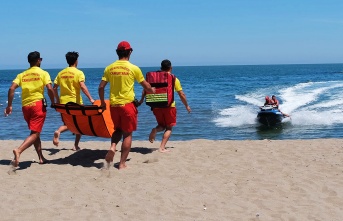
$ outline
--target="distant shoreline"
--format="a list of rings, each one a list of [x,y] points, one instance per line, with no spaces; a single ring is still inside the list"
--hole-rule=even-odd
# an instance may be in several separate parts
[[[343,65],[343,63],[288,63],[280,64],[282,63],[278,64],[223,64],[203,65],[176,65],[173,67],[206,67],[235,66],[277,66],[306,65]],[[28,66],[21,66],[19,67],[10,67],[2,69],[0,69],[0,71],[12,71],[17,70],[19,71],[24,70],[28,68]],[[42,65],[42,68],[46,70],[60,70],[62,69],[67,65],[63,64],[59,65],[61,66],[55,67],[45,67],[45,65]],[[103,66],[95,67],[86,67],[88,66],[83,67],[82,65],[78,68],[81,69],[103,69],[109,64],[104,64]],[[139,67],[144,68],[151,68],[155,69],[160,67],[156,66],[140,66],[137,64]]]

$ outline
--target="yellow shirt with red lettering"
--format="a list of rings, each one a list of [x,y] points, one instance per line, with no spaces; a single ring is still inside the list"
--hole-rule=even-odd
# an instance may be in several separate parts
[[[40,68],[41,67],[34,66],[17,75],[17,77],[12,81],[21,87],[22,89],[22,95],[21,93],[22,101],[22,106],[26,106],[33,103],[38,101],[44,98],[44,87],[48,84],[52,83],[51,80],[49,73]]]
[[[110,105],[121,105],[133,102],[135,97],[134,88],[134,83],[135,79],[138,83],[140,83],[145,80],[145,79],[140,68],[133,64],[128,61],[117,60],[105,68],[104,73],[102,80],[108,82],[110,85]]]
[[[83,72],[75,67],[68,67],[59,72],[54,81],[54,84],[56,84],[60,86],[60,102],[61,104],[65,104],[69,102],[73,102],[79,104],[83,104],[81,93],[81,89],[80,82],[85,82],[85,76]]]

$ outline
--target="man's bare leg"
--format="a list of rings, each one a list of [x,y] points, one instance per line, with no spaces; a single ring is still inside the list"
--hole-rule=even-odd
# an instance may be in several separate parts
[[[81,150],[80,146],[79,148],[79,143],[81,138],[81,134],[76,134],[75,136],[75,140],[73,149],[71,150],[76,151]]]
[[[16,167],[19,165],[19,159],[22,152],[24,151],[34,143],[39,136],[39,133],[37,132],[31,131],[31,133],[24,141],[21,145],[21,146],[16,149],[13,150],[14,158],[13,163],[12,165]]]
[[[19,149],[14,149],[13,152],[14,156],[14,160],[10,163],[15,167],[17,167],[19,164],[19,159],[21,152],[19,152]]]
[[[154,142],[157,132],[156,128],[153,128],[151,131],[150,135],[149,133],[149,140],[152,144]]]
[[[114,154],[115,156],[116,147],[117,143],[121,140],[122,135],[122,131],[120,129],[116,129],[111,138],[111,146],[107,153],[105,157],[106,162],[109,163],[113,162]]]
[[[57,129],[54,133],[53,142],[54,145],[57,146],[58,146],[59,142],[59,139],[60,133]]]
[[[105,160],[108,164],[113,162],[114,157],[116,149],[116,144],[114,143],[112,143],[110,148],[107,153],[105,157]]]
[[[34,144],[35,149],[37,153],[39,160],[39,164],[43,164],[47,162],[47,161],[44,157],[42,153],[42,150],[40,137],[39,135],[38,137],[33,144]]]
[[[168,150],[165,148],[166,144],[170,137],[172,132],[172,128],[171,126],[167,126],[165,131],[163,135],[162,141],[160,145],[159,152],[163,153],[168,152],[170,152],[170,150]]]
[[[152,129],[150,134],[149,136],[149,140],[152,144],[155,140],[156,134],[159,132],[163,131],[165,128],[159,125],[156,126],[156,127]]]
[[[123,142],[121,148],[121,156],[119,165],[119,169],[123,169],[127,167],[126,162],[128,156],[131,149],[132,141],[132,132],[123,132]]]
[[[67,130],[68,130],[67,126],[65,125],[63,125],[59,127],[59,129],[54,132],[53,144],[56,146],[58,146],[59,142],[60,133],[62,133],[66,131]]]

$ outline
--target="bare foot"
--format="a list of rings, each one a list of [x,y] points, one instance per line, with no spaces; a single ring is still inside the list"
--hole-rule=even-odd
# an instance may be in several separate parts
[[[82,149],[78,146],[74,146],[72,150],[74,151],[78,151]]]
[[[57,145],[58,147],[59,141],[60,132],[59,131],[55,131],[54,134],[53,143],[56,147]]]
[[[48,160],[44,158],[42,158],[41,160],[40,158],[39,164],[44,164],[48,163]]]
[[[149,136],[149,140],[152,144],[154,142],[156,135],[157,131],[156,128],[153,128],[151,131],[150,135]]]
[[[119,164],[119,165],[118,169],[121,170],[122,169],[126,169],[127,167],[128,166],[124,163],[125,164]]]
[[[109,150],[105,157],[106,162],[109,163],[113,162],[113,159],[115,154],[113,150]]]
[[[14,149],[13,151],[14,157],[14,161],[13,159],[12,164],[14,167],[18,167],[19,163],[19,159],[20,155],[17,149]]]
[[[160,147],[159,152],[162,153],[170,152],[172,150],[164,149],[166,148],[161,148]]]

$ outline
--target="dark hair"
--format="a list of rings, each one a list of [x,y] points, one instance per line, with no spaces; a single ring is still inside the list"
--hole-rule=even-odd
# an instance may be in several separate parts
[[[28,62],[31,64],[35,64],[40,58],[40,53],[36,51],[32,52],[31,51],[28,55]]]
[[[131,49],[127,49],[129,50],[116,50],[117,56],[118,54],[119,59],[124,58],[125,58],[129,57],[130,53],[130,52],[134,51]]]
[[[74,51],[72,52],[68,52],[66,55],[66,59],[68,64],[70,65],[74,65],[77,60],[79,56],[79,53]]]
[[[170,69],[171,67],[172,66],[170,61],[166,59],[162,61],[161,64],[161,70],[164,70],[165,71]]]

